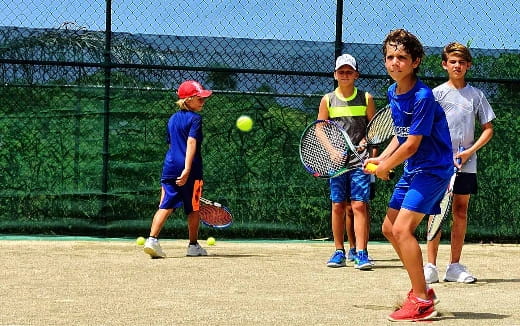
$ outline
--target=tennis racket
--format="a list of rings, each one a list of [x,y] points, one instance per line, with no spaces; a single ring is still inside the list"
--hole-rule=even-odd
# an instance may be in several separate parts
[[[441,211],[439,214],[434,215],[429,219],[429,223],[427,231],[427,241],[432,241],[436,236],[441,229],[443,223],[450,213],[453,197],[453,187],[458,170],[455,166],[454,172],[451,178],[445,193],[440,203]],[[459,153],[465,149],[459,145]],[[460,157],[456,160],[460,164],[461,162]]]
[[[391,109],[390,105],[386,105],[385,107],[377,111],[376,113],[370,121],[367,126],[365,140],[366,141],[365,145],[369,149],[373,148],[377,148],[387,144],[390,139],[395,135],[394,126]],[[389,171],[389,178],[393,179],[395,175],[395,171]]]
[[[336,177],[355,168],[350,162],[354,155],[362,164],[364,160],[360,155],[357,148],[353,144],[347,133],[335,122],[331,120],[317,120],[308,125],[301,136],[299,149],[300,159],[306,171],[315,177],[322,178],[331,178]],[[366,166],[367,170],[374,171],[377,167],[377,165],[370,163]]]
[[[202,223],[207,226],[215,228],[226,228],[230,226],[233,222],[233,217],[230,210],[226,207],[219,203],[201,197],[200,200],[201,205],[199,209],[200,218]]]
[[[366,143],[368,147],[376,147],[380,146],[384,143],[391,139],[395,134],[393,121],[391,113],[391,109],[389,105],[388,105],[376,112],[374,116],[370,121],[367,126],[366,133]]]

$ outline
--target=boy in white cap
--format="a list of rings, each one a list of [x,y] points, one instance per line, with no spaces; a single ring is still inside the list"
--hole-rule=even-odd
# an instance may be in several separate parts
[[[370,175],[363,173],[362,163],[354,156],[350,163],[356,168],[340,176],[330,179],[330,198],[332,202],[332,230],[334,239],[335,251],[327,263],[327,267],[346,267],[346,254],[344,246],[344,238],[346,226],[345,216],[350,202],[354,217],[355,250],[354,260],[356,269],[367,270],[373,268],[366,249],[368,238],[368,225],[369,221],[367,205],[370,198]],[[375,104],[372,95],[355,87],[355,82],[360,76],[355,58],[349,54],[343,54],[337,58],[334,74],[338,86],[334,91],[324,95],[321,100],[317,120],[333,120],[344,128],[354,144],[362,144],[365,140],[365,132],[368,122],[375,115]],[[368,152],[366,148],[362,148],[359,153],[361,157],[368,157]]]

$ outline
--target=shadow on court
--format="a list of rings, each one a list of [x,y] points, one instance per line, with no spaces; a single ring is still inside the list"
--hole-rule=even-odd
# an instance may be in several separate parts
[[[370,254],[375,260],[375,267],[369,272],[356,270],[350,261],[345,268],[327,268],[326,263],[334,249],[331,241],[231,241],[219,240],[215,246],[202,245],[208,250],[209,257],[186,257],[186,240],[162,240],[162,246],[169,259],[150,259],[132,239],[95,240],[21,239],[0,239],[0,264],[3,276],[0,280],[2,299],[0,306],[0,325],[198,325],[204,326],[253,325],[390,325],[386,318],[396,304],[404,299],[410,287],[406,270],[388,243],[369,243]],[[432,284],[440,300],[436,308],[441,315],[432,322],[439,325],[520,325],[520,245],[467,244],[464,248],[462,261],[479,280],[474,284],[443,282]],[[449,257],[449,245],[442,244],[439,251],[438,265],[441,279]],[[495,264],[491,262],[507,262],[507,264]]]
[[[479,283],[516,283],[520,282],[520,278],[512,279],[480,279],[479,277],[478,282]]]
[[[441,320],[489,320],[499,320],[506,319],[512,317],[511,315],[505,315],[490,313],[467,312],[451,312],[451,314],[447,316],[442,315],[438,318]],[[492,325],[497,325],[493,323]]]
[[[190,257],[193,259],[201,259],[222,258],[235,258],[254,257],[262,257],[262,255],[241,254],[234,254],[236,255],[230,254],[208,254],[208,256],[200,257]],[[170,256],[166,256],[168,257],[160,258],[149,258],[154,260],[171,259],[180,259],[187,258],[184,256],[176,256],[172,257]]]

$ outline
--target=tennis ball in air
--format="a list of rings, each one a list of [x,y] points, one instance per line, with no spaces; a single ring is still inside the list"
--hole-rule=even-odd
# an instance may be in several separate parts
[[[237,128],[242,131],[245,132],[250,132],[253,126],[253,121],[250,116],[244,115],[242,115],[237,119],[236,124]]]
[[[140,238],[139,236],[136,240],[136,244],[141,246],[142,245],[146,244],[145,243],[145,238],[140,236]]]
[[[206,241],[208,246],[209,244],[210,246],[215,245],[216,241],[214,237],[208,237],[207,241]]]

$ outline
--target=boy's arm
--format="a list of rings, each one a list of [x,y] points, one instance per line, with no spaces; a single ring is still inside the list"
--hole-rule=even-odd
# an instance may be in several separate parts
[[[317,138],[328,153],[334,157],[341,157],[344,155],[337,150],[334,146],[332,146],[331,142],[327,136],[321,128],[316,128],[315,132]],[[328,108],[329,106],[327,94],[321,98],[317,119],[318,120],[329,120],[329,113]]]
[[[318,113],[317,120],[325,120],[329,119],[328,104],[328,100],[326,95],[324,96],[323,96],[320,102]]]
[[[187,147],[185,161],[185,166],[180,176],[177,178],[176,183],[178,186],[182,186],[186,183],[188,178],[191,171],[192,163],[195,156],[197,140],[196,139],[192,137],[188,137],[187,143]]]
[[[375,172],[376,176],[381,179],[388,180],[389,172],[401,164],[407,159],[413,155],[417,151],[422,140],[423,135],[408,135],[407,139],[404,143],[399,146],[395,136],[390,144],[381,155],[379,158],[379,163],[378,167]],[[394,148],[393,152],[391,147],[395,147]],[[399,147],[395,148],[396,144]]]
[[[372,163],[378,165],[378,167],[381,163],[383,161],[389,157],[398,149],[400,145],[398,141],[396,136],[394,136],[391,140],[389,144],[387,146],[379,156],[377,156],[377,150],[374,150],[371,157],[366,160],[365,159],[364,168],[366,167],[368,163]],[[371,170],[371,171],[364,169],[364,173],[376,174],[375,171]],[[387,178],[380,178],[385,180]]]
[[[366,107],[365,116],[367,120],[367,122],[370,122],[373,118],[376,112],[375,102],[374,101],[373,97],[370,93],[366,92],[365,91],[366,101]],[[367,142],[365,137],[363,137],[360,141],[358,145],[358,149],[359,151],[363,151],[367,146]],[[377,148],[373,147],[374,148],[370,148],[369,157],[375,157],[377,154]]]
[[[457,154],[454,158],[461,158],[461,165],[465,163],[471,156],[481,148],[487,144],[493,136],[494,132],[492,122],[487,122],[481,126],[482,130],[480,136],[477,140],[472,146]]]
[[[376,112],[376,109],[374,100],[372,95],[368,93],[367,94],[367,103],[366,114],[368,121],[372,120]]]
[[[376,113],[376,109],[374,100],[372,95],[371,94],[367,92],[366,95],[366,105],[367,103],[366,111],[366,115],[367,121],[371,121]],[[371,148],[371,151],[369,152],[369,156],[374,158],[377,154],[377,148],[373,147],[375,148]],[[366,147],[366,138],[364,138],[360,141],[359,146],[362,147]]]
[[[395,135],[391,140],[390,142],[380,155],[378,157],[378,163],[376,164],[379,164],[379,162],[384,160],[390,156],[399,146],[399,143]]]

